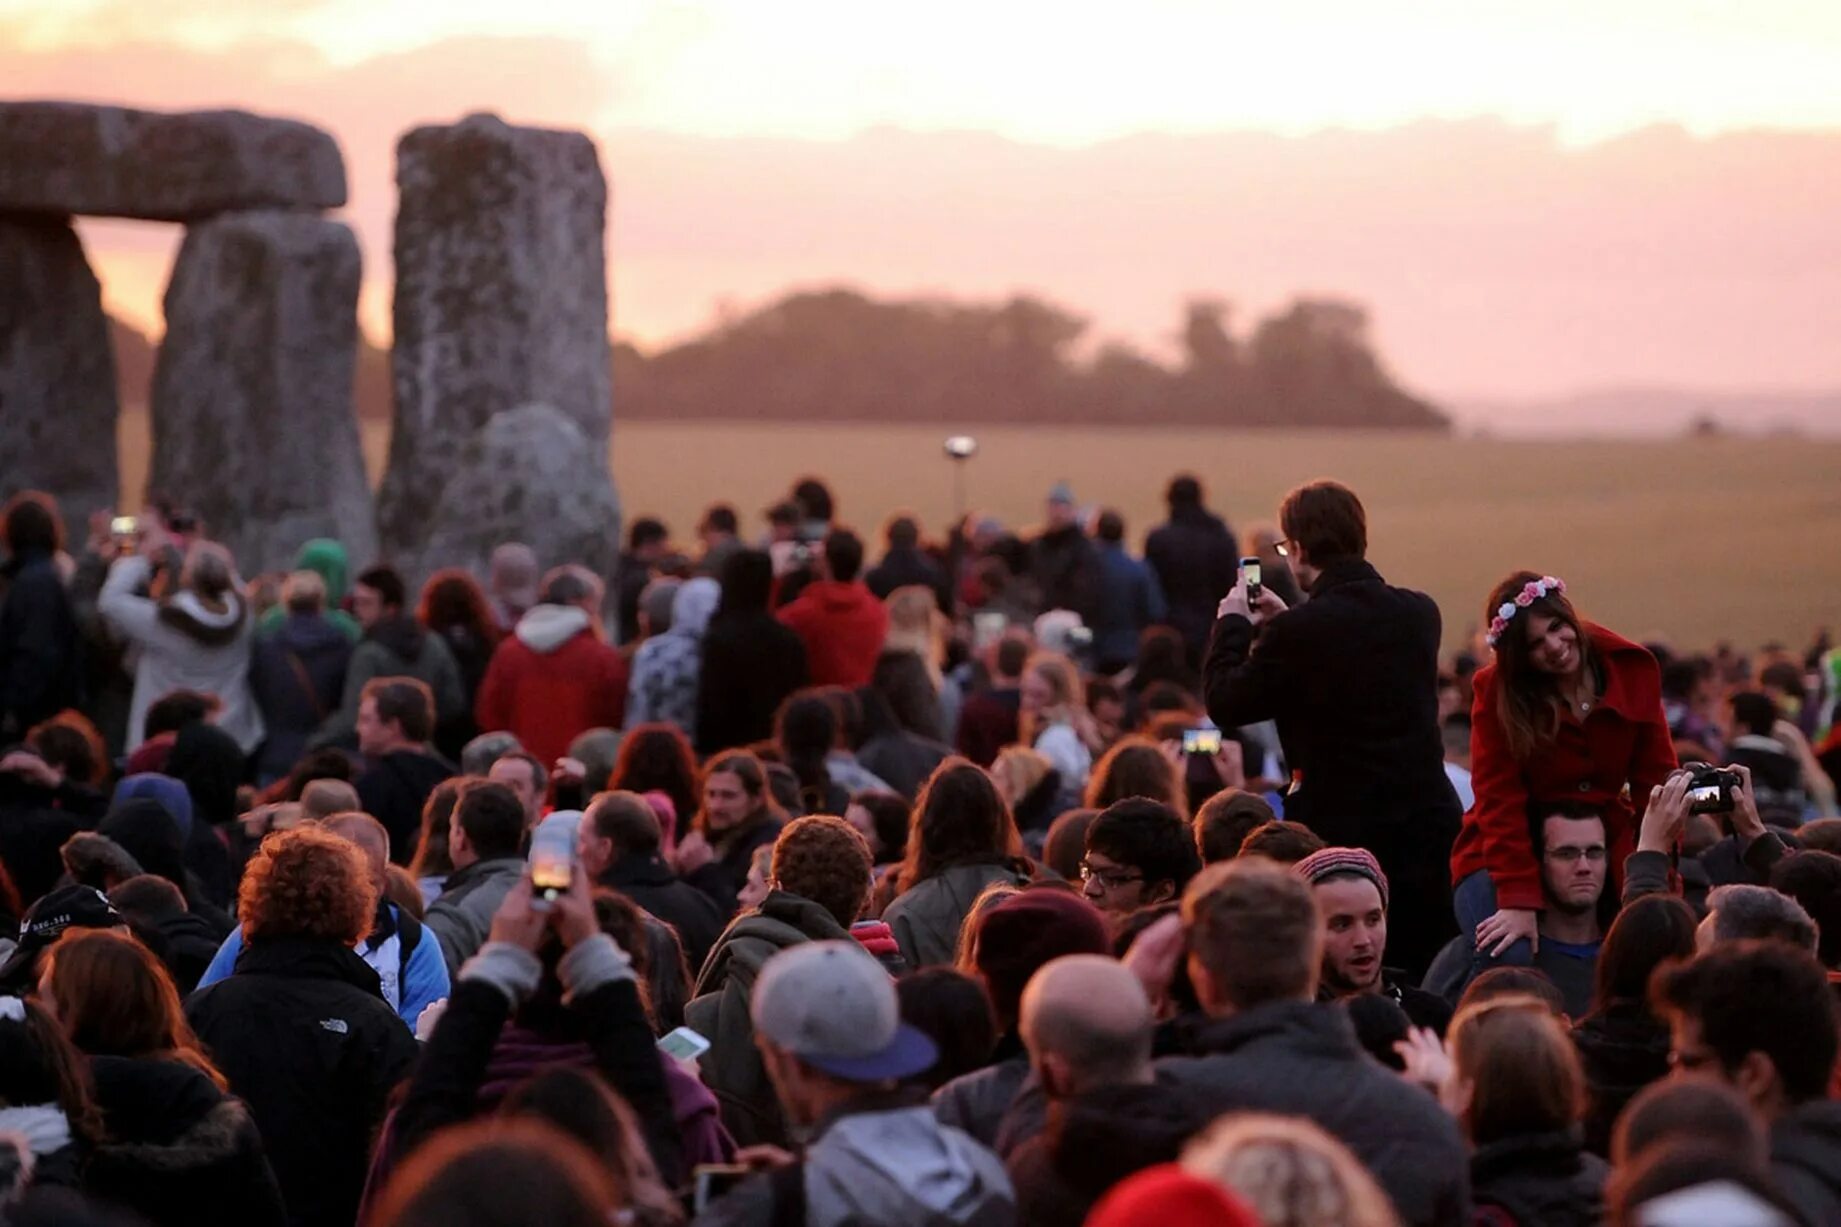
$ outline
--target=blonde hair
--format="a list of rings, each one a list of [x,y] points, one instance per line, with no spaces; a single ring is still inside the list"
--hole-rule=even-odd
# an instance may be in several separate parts
[[[1215,1182],[1241,1197],[1255,1212],[1264,1227],[1401,1227],[1399,1218],[1377,1181],[1342,1143],[1309,1120],[1246,1112],[1222,1117],[1185,1147],[1179,1165],[1192,1175]]]
[[[988,771],[1004,800],[1013,806],[1026,796],[1054,769],[1046,756],[1026,745],[1016,744],[1000,750]]]
[[[1481,1145],[1514,1135],[1567,1129],[1582,1120],[1586,1097],[1584,1077],[1575,1044],[1548,1004],[1533,995],[1515,994],[1475,1003],[1460,1009],[1449,1028],[1448,1040],[1453,1076],[1470,1084],[1471,1092],[1462,1120],[1474,1144]]]
[[[885,601],[889,621],[883,651],[912,651],[922,659],[937,690],[942,680],[940,664],[944,657],[950,624],[940,611],[934,591],[924,585],[909,585],[894,590]]]
[[[1034,673],[1049,683],[1054,695],[1052,701],[1039,713],[1022,712],[1019,721],[1020,740],[1026,745],[1033,745],[1044,728],[1060,719],[1071,722],[1074,711],[1084,705],[1084,689],[1078,669],[1066,656],[1054,652],[1040,651],[1031,657],[1025,667],[1024,676]]]
[[[289,613],[317,613],[324,607],[327,591],[324,579],[317,572],[302,569],[292,572],[284,580],[281,591],[281,601]]]

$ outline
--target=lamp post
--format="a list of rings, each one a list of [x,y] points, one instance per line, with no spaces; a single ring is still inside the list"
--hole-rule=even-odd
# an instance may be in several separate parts
[[[943,450],[951,463],[953,475],[953,542],[949,560],[949,583],[956,606],[961,563],[970,545],[964,522],[966,513],[965,476],[966,463],[977,453],[978,443],[975,437],[968,435],[954,435],[944,439]],[[944,610],[949,617],[953,615],[953,610]]]

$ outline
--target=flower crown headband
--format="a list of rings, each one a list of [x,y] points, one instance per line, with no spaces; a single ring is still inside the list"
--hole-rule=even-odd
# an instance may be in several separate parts
[[[1551,593],[1563,593],[1567,590],[1564,582],[1556,577],[1546,576],[1541,579],[1527,582],[1512,601],[1506,601],[1499,606],[1489,628],[1486,640],[1487,646],[1494,648],[1517,614]]]

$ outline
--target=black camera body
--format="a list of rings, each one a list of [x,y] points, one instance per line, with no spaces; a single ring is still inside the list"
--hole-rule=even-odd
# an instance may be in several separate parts
[[[1690,785],[1687,795],[1690,814],[1715,814],[1732,812],[1735,807],[1735,798],[1743,783],[1738,773],[1701,763],[1684,764],[1690,775]]]

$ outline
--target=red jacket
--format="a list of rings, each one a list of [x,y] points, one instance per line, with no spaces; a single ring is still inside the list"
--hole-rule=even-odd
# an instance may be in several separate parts
[[[618,651],[594,636],[586,613],[570,607],[539,605],[528,611],[495,651],[476,696],[475,717],[482,732],[508,730],[547,767],[566,753],[569,744],[578,734],[595,727],[619,728],[623,726],[630,665]]]
[[[804,588],[797,599],[778,610],[777,618],[799,635],[807,652],[809,684],[813,686],[835,685],[854,688],[868,684],[888,631],[888,611],[862,582],[813,581]]]
[[[1660,669],[1648,650],[1590,623],[1587,635],[1605,675],[1604,691],[1582,723],[1570,711],[1563,719],[1555,741],[1537,750],[1527,763],[1514,760],[1495,712],[1496,667],[1488,664],[1475,674],[1471,734],[1474,805],[1465,815],[1452,854],[1452,882],[1487,868],[1501,908],[1537,910],[1543,906],[1542,872],[1534,852],[1529,803],[1566,801],[1598,807],[1604,816],[1611,873],[1607,891],[1620,890],[1624,860],[1635,848],[1639,820],[1650,794],[1678,765],[1661,699]]]

